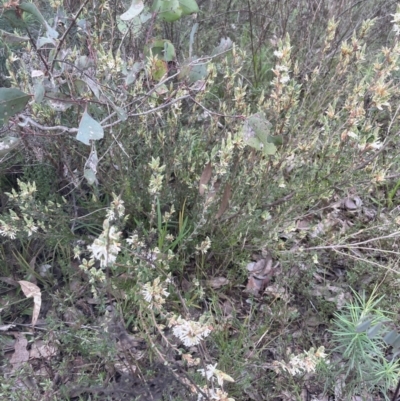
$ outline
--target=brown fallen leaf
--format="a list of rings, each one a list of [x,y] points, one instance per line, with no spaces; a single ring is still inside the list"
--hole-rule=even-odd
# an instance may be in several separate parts
[[[18,281],[24,294],[28,298],[32,297],[34,301],[34,305],[32,315],[32,326],[34,327],[38,319],[39,313],[40,313],[41,303],[41,293],[40,288],[36,285],[28,281],[20,280],[22,281]]]
[[[225,186],[224,191],[222,198],[220,207],[215,217],[217,219],[219,219],[224,213],[228,208],[229,204],[229,200],[231,196],[232,190],[232,188],[230,184],[228,182]]]
[[[210,161],[209,163],[207,163],[202,173],[200,180],[199,187],[199,191],[200,195],[204,195],[206,187],[208,183],[211,178],[212,172],[212,166]]]
[[[15,351],[10,360],[10,362],[13,366],[13,370],[17,369],[21,364],[28,361],[29,357],[29,351],[26,349],[28,344],[28,341],[23,334],[19,333],[15,333],[14,335],[16,339],[16,341],[14,347]]]
[[[34,342],[29,353],[29,359],[39,359],[43,358],[48,359],[57,355],[58,351],[56,347],[46,344],[41,340],[37,340],[39,341]]]

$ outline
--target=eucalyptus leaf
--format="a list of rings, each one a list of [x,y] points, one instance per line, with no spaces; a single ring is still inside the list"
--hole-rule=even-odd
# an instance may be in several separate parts
[[[34,3],[30,3],[24,2],[26,3],[21,3],[19,6],[20,9],[31,14],[37,18],[42,25],[46,28],[48,38],[57,39],[59,35],[57,31],[51,27],[50,26],[45,19]]]
[[[118,116],[121,121],[126,121],[128,117],[128,114],[123,109],[119,107],[115,107],[115,110]]]
[[[94,80],[87,76],[83,76],[83,81],[87,83],[87,84],[97,99],[100,99],[100,88]]]
[[[172,61],[176,58],[176,54],[174,45],[168,40],[164,39],[153,39],[145,48],[145,54],[149,56],[151,52],[153,56],[158,56],[158,58],[167,62]]]
[[[96,176],[97,173],[98,159],[96,148],[92,145],[92,149],[90,154],[85,164],[84,169],[84,176],[90,185],[96,184],[96,186],[98,182]]]
[[[387,344],[392,346],[399,337],[399,333],[395,330],[392,330],[385,335],[383,339]]]
[[[50,44],[54,46],[56,46],[56,43],[54,39],[47,37],[39,37],[37,41],[37,48],[39,49],[48,44]]]
[[[19,36],[5,31],[0,29],[0,36],[1,40],[5,43],[12,44],[24,43],[23,42],[29,41],[29,37],[23,36]]]
[[[133,83],[136,79],[140,71],[144,69],[144,63],[142,62],[135,62],[125,79],[125,85],[127,85],[127,86]]]
[[[36,103],[40,104],[43,100],[45,93],[45,88],[43,84],[44,83],[39,82],[34,85],[34,98]]]
[[[76,139],[82,142],[87,145],[90,145],[90,140],[98,140],[104,138],[104,131],[100,123],[95,120],[85,111],[80,122],[78,129],[78,133]]]
[[[53,110],[61,112],[65,111],[69,108],[72,107],[73,104],[70,97],[59,92],[48,93],[46,99],[49,105]]]
[[[17,147],[20,142],[20,139],[15,137],[9,136],[3,137],[5,138],[0,139],[0,157],[3,157],[13,149]]]
[[[224,38],[221,38],[219,45],[214,48],[211,55],[214,56],[222,53],[232,48],[233,44],[232,40],[228,37]]]
[[[372,322],[372,319],[366,319],[357,325],[356,330],[357,333],[361,333],[367,331],[369,329]]]
[[[182,10],[182,14],[183,16],[188,15],[199,12],[199,8],[197,2],[194,0],[179,0],[179,3]]]
[[[188,81],[189,83],[193,83],[201,80],[205,80],[208,74],[207,68],[207,64],[201,62],[197,63],[193,62],[198,58],[195,55],[194,57],[187,59],[184,63],[179,74],[178,79]]]
[[[273,141],[273,137],[269,134],[271,126],[270,122],[266,119],[263,113],[259,112],[248,117],[244,122],[242,130],[243,138],[246,144],[262,152],[266,155],[271,155],[275,154],[277,149]]]
[[[161,18],[167,22],[173,22],[179,19],[182,15],[182,8],[181,8],[178,0],[164,0],[160,2],[159,14]]]
[[[143,11],[144,7],[143,1],[141,0],[133,0],[129,9],[119,17],[123,21],[127,21],[131,20],[137,16]]]
[[[9,118],[23,110],[30,99],[32,95],[29,95],[15,88],[0,88],[0,123],[2,124],[7,122]]]
[[[21,15],[17,15],[16,10],[10,9],[8,9],[3,12],[2,16],[7,19],[10,24],[13,28],[21,29],[25,29],[27,25],[25,21],[19,16]]]

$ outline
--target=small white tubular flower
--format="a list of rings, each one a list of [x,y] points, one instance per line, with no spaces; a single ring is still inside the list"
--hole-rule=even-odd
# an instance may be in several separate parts
[[[209,335],[211,331],[209,327],[194,321],[188,321],[179,317],[177,320],[177,324],[172,329],[174,335],[182,341],[184,345],[190,347],[199,344],[201,340],[205,338]]]
[[[199,369],[198,372],[200,372],[203,377],[206,377],[207,380],[211,380],[211,379],[214,375],[216,368],[217,364],[213,365],[210,364],[206,366],[206,369]]]
[[[15,239],[18,231],[16,227],[12,226],[1,220],[0,221],[0,235],[11,239]]]
[[[201,369],[197,370],[203,375],[201,376],[206,377],[207,380],[214,380],[214,378],[216,378],[219,386],[223,386],[223,382],[226,381],[230,382],[234,382],[233,378],[222,371],[218,369],[216,369],[217,364],[213,365],[209,364],[210,365],[207,365],[205,370]]]
[[[149,308],[153,307],[159,310],[165,302],[165,298],[169,297],[169,294],[164,287],[165,283],[166,282],[160,283],[160,277],[158,277],[151,283],[149,282],[144,285],[144,289],[141,292],[145,300],[145,301],[149,303]]]
[[[106,219],[103,224],[104,230],[100,237],[94,240],[93,244],[86,247],[91,251],[94,258],[100,261],[100,266],[105,267],[113,264],[116,260],[117,256],[120,251],[120,245],[119,241],[121,233],[116,230],[118,229],[114,226],[109,227],[109,221]]]
[[[196,250],[202,253],[202,254],[206,254],[209,249],[210,249],[211,245],[211,241],[209,237],[207,236],[205,240],[201,242],[201,244],[196,246]]]

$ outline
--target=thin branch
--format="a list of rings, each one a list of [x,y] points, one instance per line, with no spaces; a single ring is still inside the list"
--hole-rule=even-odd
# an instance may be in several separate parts
[[[90,0],[85,0],[77,12],[76,15],[71,22],[71,23],[64,33],[59,42],[55,52],[54,58],[51,65],[50,71],[52,74],[54,67],[55,63],[55,59],[57,59],[58,54],[67,36],[74,25],[77,19],[83,10],[83,9],[89,1]]]
[[[374,238],[356,243],[345,244],[341,245],[341,244],[322,246],[303,248],[303,251],[317,250],[330,249],[337,249],[344,248],[349,249],[354,248],[358,248],[359,245],[361,245],[381,240],[396,237],[400,237],[400,231],[399,231],[388,235]]]
[[[150,114],[157,111],[161,110],[177,102],[187,98],[190,98],[190,95],[185,95],[175,99],[168,103],[166,103],[158,107],[139,113],[134,113],[127,115],[130,117],[135,117]],[[103,126],[103,128],[109,128],[120,123],[123,120],[117,120],[114,122]]]
[[[50,126],[44,126],[38,123],[31,118],[25,115],[20,114],[18,118],[24,120],[17,124],[20,126],[25,126],[28,124],[30,124],[39,129],[45,131],[52,131],[61,130],[61,131],[73,134],[78,132],[78,128],[70,128],[63,126],[54,126],[48,127]]]

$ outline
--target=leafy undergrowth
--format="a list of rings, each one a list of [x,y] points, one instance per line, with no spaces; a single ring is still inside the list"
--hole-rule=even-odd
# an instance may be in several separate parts
[[[399,99],[400,11],[382,1],[294,2],[247,1],[246,9],[231,10],[237,3],[209,2],[198,5],[194,0],[145,2],[134,0],[130,5],[124,2],[40,3],[9,2],[3,5],[0,24],[5,60],[0,91],[1,153],[0,234],[0,396],[7,400],[325,400],[391,399],[399,377],[400,329],[397,325],[399,280]]]

